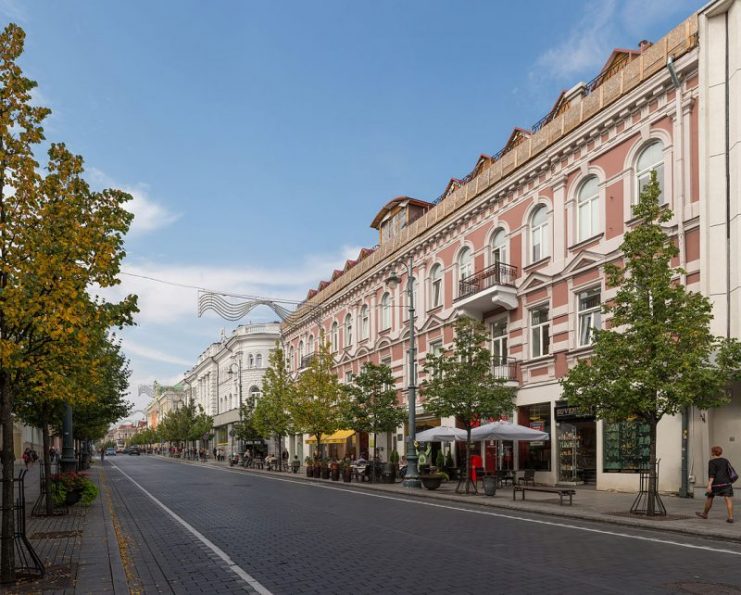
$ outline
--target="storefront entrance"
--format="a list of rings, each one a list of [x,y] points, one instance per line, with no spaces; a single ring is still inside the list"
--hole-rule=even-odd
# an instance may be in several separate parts
[[[597,475],[596,456],[596,424],[594,416],[581,414],[576,407],[571,407],[566,404],[558,403],[554,410],[557,428],[558,482],[568,484],[595,484]]]

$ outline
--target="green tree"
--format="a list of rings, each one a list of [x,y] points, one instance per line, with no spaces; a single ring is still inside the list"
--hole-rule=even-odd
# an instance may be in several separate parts
[[[462,423],[467,433],[466,452],[466,493],[471,483],[470,454],[471,430],[478,422],[510,413],[514,407],[515,390],[505,385],[505,380],[497,377],[493,373],[491,352],[484,346],[487,340],[486,332],[482,323],[465,317],[456,320],[453,352],[427,356],[425,364],[426,378],[422,385],[426,411],[440,417],[453,416]]]
[[[341,386],[337,377],[332,370],[333,361],[328,342],[322,337],[319,342],[319,349],[307,368],[297,380],[293,398],[288,408],[296,428],[316,438],[318,456],[323,454],[321,438],[334,432],[340,428],[346,395]]]
[[[30,105],[31,91],[37,84],[25,77],[17,62],[23,51],[25,34],[17,25],[9,24],[0,35],[0,426],[2,430],[2,517],[0,531],[0,582],[11,582],[14,578],[13,516],[10,504],[13,500],[13,412],[16,398],[30,398],[20,392],[31,387],[40,400],[67,399],[74,404],[79,395],[66,389],[72,386],[59,366],[49,365],[53,361],[84,359],[99,328],[129,324],[136,307],[135,298],[129,297],[117,305],[91,298],[87,291],[94,286],[104,288],[116,284],[123,251],[123,238],[133,217],[122,207],[131,196],[116,190],[92,192],[82,178],[83,164],[81,157],[71,155],[63,145],[50,145],[46,176],[41,176],[33,149],[44,139],[41,125],[50,110]]]
[[[377,433],[391,432],[404,422],[406,415],[404,407],[399,405],[392,370],[385,364],[378,365],[368,362],[362,368],[359,374],[353,378],[352,383],[345,386],[348,396],[343,414],[344,426],[357,432],[366,432],[374,435],[374,445]]]
[[[269,356],[269,366],[263,377],[262,384],[262,395],[255,405],[253,422],[257,432],[264,436],[271,435],[275,437],[277,454],[280,458],[283,451],[282,438],[288,434],[292,427],[289,409],[295,387],[286,365],[284,352],[278,341]]]
[[[240,411],[240,421],[234,423],[232,432],[234,437],[242,444],[247,443],[252,443],[263,438],[263,433],[257,429],[255,421],[255,415],[257,404],[256,400],[253,396],[249,396],[241,406]]]
[[[609,264],[605,266],[607,285],[618,288],[615,299],[603,305],[603,311],[611,316],[609,329],[594,331],[593,354],[588,360],[579,362],[562,381],[563,395],[570,403],[592,412],[605,421],[614,422],[635,419],[645,422],[650,427],[650,439],[648,515],[657,512],[656,438],[658,422],[666,415],[674,415],[691,406],[708,409],[727,402],[725,391],[733,377],[738,377],[741,364],[741,348],[736,341],[714,337],[710,331],[712,307],[708,299],[698,293],[688,291],[677,279],[683,270],[671,266],[671,260],[679,253],[675,243],[661,226],[672,218],[672,212],[659,204],[660,187],[654,174],[641,195],[633,214],[639,222],[623,237],[623,265]]]

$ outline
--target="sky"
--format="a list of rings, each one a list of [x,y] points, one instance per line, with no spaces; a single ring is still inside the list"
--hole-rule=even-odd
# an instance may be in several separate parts
[[[380,0],[360,3],[336,0],[263,2],[252,1],[134,0],[113,3],[96,0],[0,0],[0,21],[18,23],[28,34],[21,66],[39,85],[33,101],[53,109],[44,126],[48,142],[62,142],[86,159],[86,177],[94,188],[116,187],[131,193],[135,219],[128,237],[120,284],[110,296],[139,295],[137,325],[122,332],[123,348],[131,362],[130,399],[140,411],[150,399],[138,389],[139,385],[176,384],[224,329],[228,335],[237,326],[209,312],[199,319],[196,287],[222,292],[298,301],[348,259],[379,241],[369,222],[386,202],[399,194],[430,201],[441,194],[450,178],[467,176],[481,153],[493,154],[503,147],[513,127],[529,128],[549,111],[561,90],[596,76],[614,47],[637,48],[640,39],[657,40],[706,3],[698,0],[496,1]],[[259,306],[240,323],[276,320],[274,312]]]

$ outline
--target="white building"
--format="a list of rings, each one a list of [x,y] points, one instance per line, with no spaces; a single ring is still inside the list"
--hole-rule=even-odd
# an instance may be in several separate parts
[[[259,398],[262,393],[262,378],[268,366],[269,355],[280,338],[280,326],[278,322],[241,325],[228,337],[224,336],[220,342],[211,344],[201,355],[194,367],[184,375],[185,399],[193,399],[209,415],[214,418],[214,437],[207,447],[221,449],[227,453],[236,452],[239,446],[231,433],[240,416],[240,402],[246,402],[248,398]]]

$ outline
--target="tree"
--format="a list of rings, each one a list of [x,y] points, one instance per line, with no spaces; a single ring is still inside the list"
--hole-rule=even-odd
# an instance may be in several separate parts
[[[515,390],[505,385],[505,380],[494,376],[490,351],[485,346],[487,336],[482,323],[465,317],[456,320],[453,352],[427,356],[425,364],[426,378],[422,386],[426,411],[437,416],[455,416],[467,431],[466,454],[466,494],[471,483],[470,456],[471,429],[481,421],[508,413],[514,409]]]
[[[278,455],[280,457],[283,450],[281,442],[283,436],[287,435],[292,428],[289,408],[295,387],[286,365],[284,352],[278,341],[269,356],[269,366],[263,377],[262,384],[262,395],[255,405],[253,422],[256,431],[264,436],[271,435],[275,436]]]
[[[321,437],[336,431],[340,426],[344,402],[346,398],[338,379],[332,370],[333,361],[328,342],[322,337],[319,343],[319,348],[308,369],[303,372],[296,383],[296,388],[288,409],[295,425],[299,430],[316,438],[317,451],[320,457],[322,453]]]
[[[398,402],[392,371],[387,365],[383,364],[378,365],[368,362],[363,367],[358,375],[352,379],[352,383],[345,387],[348,397],[343,414],[345,426],[357,432],[366,432],[374,435],[374,445],[378,433],[395,431],[397,427],[403,423],[406,415],[405,410]]]
[[[23,51],[25,34],[17,25],[9,24],[0,35],[0,426],[2,430],[2,517],[0,531],[0,582],[12,582],[15,574],[13,535],[13,412],[15,400],[28,387],[46,388],[33,391],[45,399],[77,399],[77,394],[56,389],[70,386],[59,367],[45,365],[43,360],[74,361],[85,354],[96,328],[129,324],[136,309],[136,299],[131,295],[118,304],[107,303],[88,294],[88,290],[95,286],[103,288],[115,285],[123,253],[123,238],[133,217],[122,207],[131,196],[117,190],[91,191],[82,178],[82,158],[70,154],[63,145],[51,144],[46,174],[42,179],[32,150],[44,139],[41,125],[50,110],[30,105],[31,91],[37,84],[25,77],[17,62]]]
[[[240,414],[240,421],[233,425],[233,436],[242,443],[253,443],[263,437],[263,433],[256,428],[255,416],[257,403],[255,398],[251,396],[241,405]]]
[[[661,226],[672,218],[671,211],[659,204],[660,188],[654,173],[634,209],[637,225],[625,234],[622,246],[623,264],[605,265],[607,284],[618,289],[615,299],[603,305],[603,311],[612,316],[609,329],[593,331],[593,352],[589,359],[578,363],[561,382],[564,396],[570,403],[590,411],[603,420],[613,422],[635,419],[647,423],[650,430],[648,515],[656,514],[658,504],[658,490],[656,472],[656,439],[658,422],[666,415],[674,415],[691,405],[706,410],[728,401],[724,391],[741,369],[741,346],[735,341],[714,337],[711,333],[712,306],[708,299],[698,293],[688,291],[677,279],[684,271],[671,266],[671,260],[679,253],[675,243]]]

